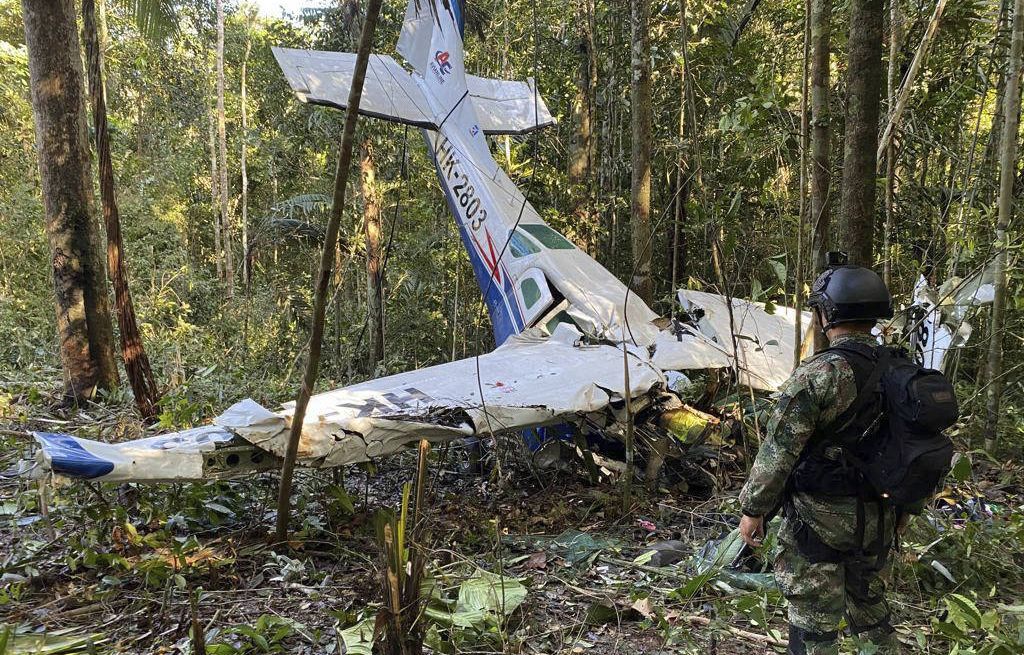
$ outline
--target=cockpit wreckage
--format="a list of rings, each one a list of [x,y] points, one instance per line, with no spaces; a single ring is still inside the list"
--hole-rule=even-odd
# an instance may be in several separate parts
[[[371,54],[359,113],[420,128],[488,308],[498,348],[488,354],[381,378],[313,396],[304,420],[298,462],[305,467],[326,468],[362,462],[400,451],[424,438],[434,442],[533,431],[546,426],[563,426],[547,432],[609,438],[623,435],[628,404],[639,428],[666,440],[672,447],[651,457],[658,460],[678,454],[716,420],[685,405],[679,390],[694,371],[721,372],[745,388],[741,398],[775,390],[791,375],[796,344],[796,311],[687,289],[677,292],[684,318],[662,319],[605,268],[548,225],[492,157],[487,135],[522,135],[555,123],[533,81],[506,81],[473,76],[465,73],[460,2],[410,0],[397,47],[408,68],[387,56]],[[271,411],[250,400],[242,400],[202,427],[112,445],[63,434],[35,432],[40,447],[25,474],[109,481],[161,482],[228,478],[279,467],[285,452],[293,406]],[[355,54],[274,48],[274,55],[295,95],[303,102],[345,109],[355,64]],[[922,287],[912,327],[941,336],[944,350],[965,338],[961,311],[943,311],[951,294],[928,298]],[[916,345],[935,367],[942,364],[934,340],[918,338]],[[980,278],[971,290],[955,297],[960,306],[984,300]],[[803,312],[804,343],[809,342],[811,316]]]

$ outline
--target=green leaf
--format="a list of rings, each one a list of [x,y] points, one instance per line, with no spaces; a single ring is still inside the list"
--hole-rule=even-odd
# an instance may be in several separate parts
[[[982,628],[982,616],[979,610],[973,601],[963,595],[957,594],[948,594],[944,599],[948,612],[948,621],[952,623],[962,631],[976,630]]]
[[[757,278],[753,278],[751,286],[751,299],[757,301],[763,293],[763,287],[761,283]]]
[[[58,630],[42,634],[19,634],[10,632],[9,628],[5,628],[5,649],[1,652],[5,655],[62,655],[74,653],[87,653],[94,650],[94,646],[106,640],[98,634],[74,635],[71,629]]]
[[[228,516],[234,516],[234,512],[230,509],[223,505],[215,502],[205,502],[205,507],[210,510]]]
[[[785,285],[787,276],[787,270],[785,264],[775,259],[768,259],[767,261],[773,270],[781,285]]]
[[[339,637],[345,649],[346,655],[372,655],[372,649],[374,641],[374,636],[375,618],[368,618],[353,626],[339,632]]]
[[[482,570],[478,575],[463,582],[460,586],[454,610],[450,609],[450,601],[434,601],[426,608],[426,616],[443,625],[453,625],[458,627],[483,629],[489,625],[498,625],[523,603],[527,593],[526,588],[515,578],[501,576]]]
[[[954,465],[951,471],[951,475],[959,482],[963,482],[971,478],[972,470],[972,464],[968,456],[961,454]]]

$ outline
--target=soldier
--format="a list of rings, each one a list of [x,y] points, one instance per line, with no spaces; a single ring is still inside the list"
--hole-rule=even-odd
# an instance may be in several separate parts
[[[871,332],[878,319],[893,316],[891,296],[877,273],[858,266],[834,266],[815,280],[808,303],[830,342],[831,348],[803,362],[777,394],[777,404],[766,424],[767,433],[740,496],[742,514],[739,533],[748,545],[760,547],[766,517],[782,509],[783,515],[774,562],[775,577],[789,605],[789,654],[838,654],[837,634],[843,617],[850,632],[879,646],[879,653],[897,653],[881,572],[892,543],[897,521],[906,523],[893,507],[865,499],[861,493],[829,465],[829,440],[846,429],[862,430],[876,422],[882,409],[876,404],[859,403],[864,365],[852,366],[850,352],[872,353],[878,344]]]

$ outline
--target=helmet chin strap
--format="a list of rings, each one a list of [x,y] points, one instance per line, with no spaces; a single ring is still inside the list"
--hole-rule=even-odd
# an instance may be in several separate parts
[[[824,317],[822,316],[822,312],[820,307],[815,307],[813,311],[814,311],[814,315],[818,328],[823,336],[824,336],[828,342],[828,331],[830,326],[826,325],[824,321]]]

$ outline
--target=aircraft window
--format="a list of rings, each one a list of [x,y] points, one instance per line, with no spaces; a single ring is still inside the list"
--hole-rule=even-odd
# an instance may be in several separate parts
[[[575,246],[548,226],[541,224],[523,224],[519,227],[542,243],[541,244],[550,249],[574,249]]]
[[[523,298],[527,309],[532,308],[535,303],[540,299],[541,295],[540,289],[536,281],[532,278],[525,278],[520,284]]]
[[[539,252],[539,250],[530,239],[516,230],[513,233],[509,242],[509,249],[513,257],[519,258]]]
[[[562,323],[566,323],[574,327],[576,327],[575,323],[566,311],[562,310],[545,323],[545,328],[548,334],[552,334],[555,330],[558,324]]]

